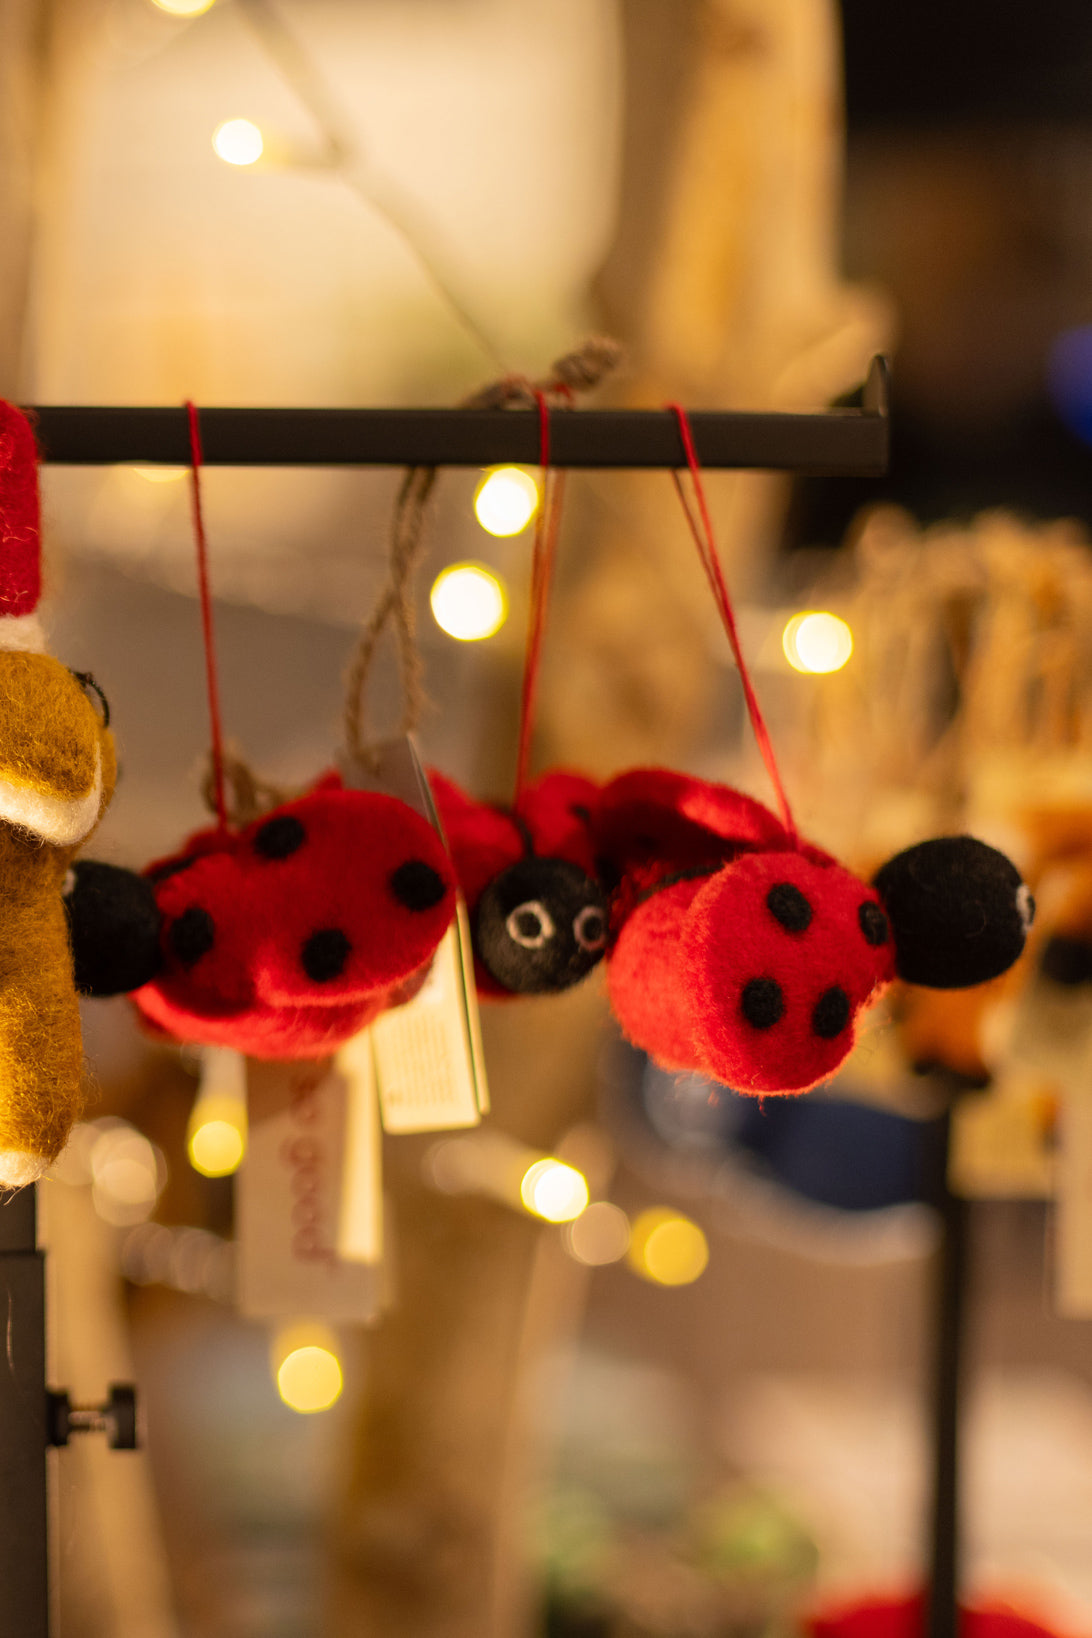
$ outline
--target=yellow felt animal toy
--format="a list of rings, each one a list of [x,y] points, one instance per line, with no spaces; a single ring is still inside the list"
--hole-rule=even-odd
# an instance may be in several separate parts
[[[44,641],[36,610],[40,589],[40,522],[36,444],[28,421],[16,407],[0,401],[0,1186],[15,1187],[34,1181],[57,1158],[81,1109],[82,1050],[80,1020],[63,891],[74,852],[96,826],[112,795],[116,774],[114,743],[96,685],[43,651]]]

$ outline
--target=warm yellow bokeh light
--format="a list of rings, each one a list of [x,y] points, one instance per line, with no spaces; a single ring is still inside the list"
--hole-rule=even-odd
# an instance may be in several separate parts
[[[691,1220],[666,1208],[654,1208],[640,1214],[633,1226],[628,1256],[631,1266],[646,1279],[668,1287],[692,1283],[701,1275],[708,1263],[708,1243],[702,1229]]]
[[[250,165],[257,161],[263,152],[264,144],[261,130],[249,120],[238,118],[222,122],[213,133],[212,144],[217,155],[226,162],[238,166]]]
[[[494,572],[483,565],[472,563],[453,564],[442,571],[433,585],[430,595],[430,604],[435,621],[445,633],[461,641],[481,640],[494,635],[504,623],[508,609],[507,593],[503,582]]]
[[[340,1396],[343,1386],[343,1376],[340,1363],[336,1355],[328,1349],[315,1345],[307,1345],[291,1351],[279,1366],[276,1377],[278,1391],[282,1400],[289,1408],[302,1414],[316,1413],[330,1408]]]
[[[153,484],[160,484],[176,482],[185,478],[191,469],[185,466],[168,466],[135,463],[130,466],[129,470],[147,482]]]
[[[598,1201],[588,1206],[575,1221],[569,1224],[565,1232],[566,1247],[575,1260],[589,1266],[602,1266],[619,1261],[625,1256],[630,1242],[630,1226],[626,1213],[608,1201]]]
[[[785,626],[782,641],[784,653],[791,666],[798,671],[811,674],[829,673],[842,669],[853,653],[852,633],[846,622],[830,612],[808,611],[792,617]]]
[[[166,1176],[161,1154],[147,1138],[123,1121],[100,1127],[89,1153],[93,1205],[99,1216],[116,1226],[129,1226],[147,1220],[153,1211]]]
[[[188,1153],[191,1164],[200,1174],[211,1177],[229,1176],[239,1168],[245,1152],[245,1136],[239,1125],[229,1120],[216,1118],[204,1121],[193,1131],[188,1141]]]
[[[554,1158],[546,1158],[533,1163],[523,1176],[520,1187],[521,1198],[527,1210],[553,1223],[570,1222],[579,1217],[588,1205],[589,1193],[585,1178],[579,1171]]]
[[[171,15],[190,18],[198,16],[210,10],[216,0],[151,0],[156,8]]]
[[[474,509],[479,522],[488,533],[500,537],[514,536],[526,528],[536,513],[539,503],[539,491],[535,480],[525,471],[518,467],[508,466],[494,469],[485,476],[475,492]]]

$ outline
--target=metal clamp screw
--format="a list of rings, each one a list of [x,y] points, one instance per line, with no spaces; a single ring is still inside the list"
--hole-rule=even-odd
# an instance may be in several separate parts
[[[132,1450],[138,1448],[136,1389],[130,1384],[111,1384],[107,1402],[100,1406],[73,1406],[66,1391],[47,1391],[47,1423],[49,1444],[62,1447],[68,1444],[70,1436],[77,1433],[106,1433],[110,1448],[117,1450]]]

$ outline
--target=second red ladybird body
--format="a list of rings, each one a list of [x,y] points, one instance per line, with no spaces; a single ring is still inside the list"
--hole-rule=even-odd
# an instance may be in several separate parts
[[[395,797],[345,789],[333,774],[312,790],[235,832],[210,829],[191,837],[181,852],[148,867],[161,920],[161,968],[155,979],[134,992],[133,999],[148,1023],[178,1039],[226,1045],[260,1058],[318,1057],[332,1051],[388,1007],[411,997],[424,981],[434,954],[454,916],[456,896],[455,874],[442,841],[425,819]]]

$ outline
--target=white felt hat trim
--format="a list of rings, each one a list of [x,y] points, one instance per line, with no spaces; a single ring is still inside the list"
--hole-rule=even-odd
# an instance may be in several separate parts
[[[0,617],[0,650],[32,652],[45,652],[45,635],[37,612],[25,615]]]

